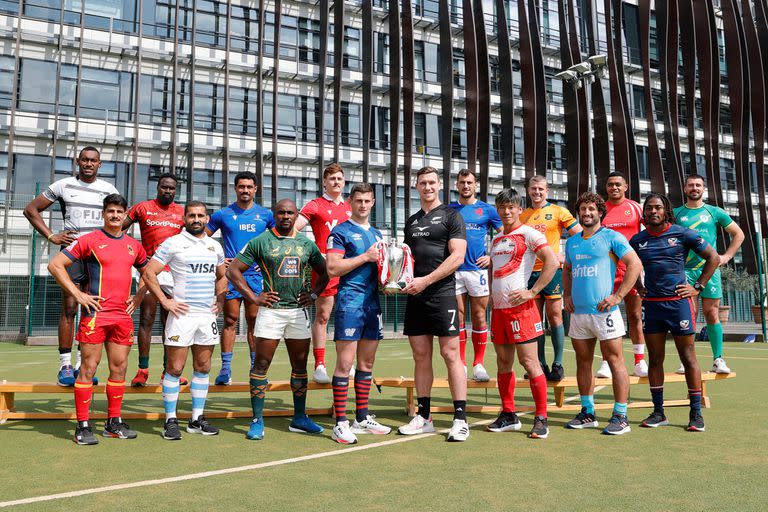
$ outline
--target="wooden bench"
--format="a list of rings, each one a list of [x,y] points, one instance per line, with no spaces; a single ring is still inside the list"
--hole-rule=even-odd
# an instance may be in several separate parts
[[[17,411],[15,407],[15,398],[17,393],[30,394],[66,394],[73,395],[73,387],[62,387],[52,383],[42,382],[1,382],[0,387],[0,424],[10,419],[76,419],[73,406],[71,412],[31,412]],[[244,396],[250,396],[250,387],[248,383],[234,383],[228,386],[220,386],[210,385],[209,394],[223,393],[240,394]],[[162,393],[162,386],[158,384],[142,387],[134,387],[126,386],[125,395],[149,395]],[[253,414],[249,411],[206,411],[206,417],[213,418],[250,418]],[[154,420],[164,418],[164,412],[126,412],[121,416],[125,419],[143,419]],[[269,384],[266,392],[291,391],[290,381],[274,381]],[[264,416],[292,416],[293,411],[286,409],[265,409]],[[333,415],[333,406],[326,408],[319,408],[307,409],[307,414],[320,415]],[[331,384],[320,384],[309,381],[308,390],[331,389]],[[106,419],[106,411],[91,411],[91,419]],[[105,394],[105,385],[93,386],[94,397]],[[189,384],[180,388],[180,393],[189,393]],[[179,413],[179,418],[188,418],[190,413]],[[158,396],[157,401],[158,407],[162,408],[162,401]]]
[[[415,383],[413,378],[399,377],[401,378],[378,378],[374,379],[376,385],[383,387],[406,388],[406,404],[405,411],[410,417],[416,414],[415,389]],[[555,408],[559,410],[580,410],[580,404],[567,404],[565,397],[566,388],[578,388],[576,377],[567,377],[558,382],[547,382],[548,387],[552,388],[554,393]],[[702,402],[705,408],[710,408],[710,399],[707,393],[707,382],[735,378],[737,373],[723,374],[718,374],[707,372],[702,374]],[[468,405],[466,409],[470,412],[495,413],[501,410],[501,406],[481,405]],[[486,382],[467,381],[467,389],[484,388],[497,389],[496,378]],[[665,384],[685,382],[685,376],[674,373],[666,373],[665,378]],[[665,399],[665,406],[689,406],[689,399]],[[629,400],[628,408],[639,408],[652,407],[653,403],[649,401],[635,401]],[[648,377],[629,376],[631,393],[631,386],[640,384],[648,386]],[[612,379],[600,378],[595,378],[595,387],[611,387]],[[448,379],[443,378],[434,380],[432,388],[449,388]],[[432,411],[439,412],[452,412],[454,408],[445,406],[432,406]],[[613,407],[613,403],[595,403],[595,409],[609,409]],[[534,411],[534,406],[517,406],[517,411]],[[526,380],[518,377],[517,386],[523,386],[527,389],[528,385]],[[647,388],[642,391],[646,396],[650,393]]]

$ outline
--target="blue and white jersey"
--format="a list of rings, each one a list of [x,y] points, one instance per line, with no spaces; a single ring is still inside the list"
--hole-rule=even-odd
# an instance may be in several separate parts
[[[626,238],[619,233],[607,228],[601,227],[592,236],[585,238],[583,232],[570,237],[566,242],[565,251],[565,262],[571,268],[572,290],[572,297],[575,313],[580,314],[598,314],[597,304],[613,293],[617,262],[632,250]],[[610,311],[616,310],[619,306],[614,306]]]
[[[207,236],[197,238],[184,230],[180,234],[170,237],[162,243],[152,258],[168,266],[174,281],[173,292],[173,300],[189,305],[189,312],[199,312],[210,313],[215,300],[216,268],[225,263],[224,252],[220,243]]]
[[[379,309],[378,286],[378,269],[376,261],[363,264],[340,278],[340,283],[338,289],[338,307],[359,308],[373,306]],[[370,247],[383,239],[380,231],[371,226],[362,226],[350,219],[338,225],[332,230],[327,242],[327,253],[336,253],[343,254],[345,258],[352,258],[365,253]]]
[[[677,293],[676,286],[688,283],[685,271],[685,264],[689,250],[700,255],[709,245],[701,235],[695,231],[676,224],[671,224],[661,233],[653,234],[646,230],[634,235],[630,241],[630,245],[637,253],[643,264],[644,270],[644,285],[647,291],[644,300],[675,300],[680,298]]]
[[[465,223],[467,246],[465,259],[458,271],[473,270],[479,270],[477,263],[477,259],[486,255],[486,244],[489,227],[500,230],[502,223],[494,206],[476,199],[476,202],[470,205],[463,205],[457,202],[452,202],[448,206],[460,213]]]
[[[221,229],[224,246],[224,253],[227,258],[234,258],[250,240],[275,226],[274,218],[272,212],[268,209],[255,204],[246,211],[241,208],[235,202],[211,215],[207,228],[212,234]],[[254,265],[245,272],[247,273],[258,272],[258,267]]]

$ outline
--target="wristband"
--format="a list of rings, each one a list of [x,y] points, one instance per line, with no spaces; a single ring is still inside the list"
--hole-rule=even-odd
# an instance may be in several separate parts
[[[47,239],[50,243],[52,237],[56,235],[53,233],[52,233],[48,235]]]

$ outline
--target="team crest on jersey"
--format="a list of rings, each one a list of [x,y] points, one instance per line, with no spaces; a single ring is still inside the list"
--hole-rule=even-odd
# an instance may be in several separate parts
[[[127,246],[128,253],[132,256],[136,253],[135,252],[132,246],[130,245]]]
[[[212,246],[208,246],[207,249],[208,250],[212,252],[215,252],[215,248]]]
[[[475,214],[479,216],[482,215],[483,211],[482,208],[478,208],[475,210]]]
[[[344,331],[345,335],[349,337],[354,335],[356,331],[356,328],[346,328]]]
[[[351,211],[347,211],[346,214],[349,217],[351,217],[352,213]]]
[[[285,256],[281,262],[278,271],[278,276],[283,277],[287,277],[291,278],[300,276],[300,259],[295,256]]]
[[[549,213],[545,215],[545,220],[549,220],[548,221],[553,219],[553,215],[550,213]]]
[[[296,246],[296,251],[299,256],[303,255],[304,251],[304,247],[300,246],[298,246],[297,248]]]
[[[690,324],[689,320],[681,320],[679,323],[680,327],[683,329],[688,329],[688,328]]]
[[[180,336],[179,335],[175,335],[168,338],[170,342],[174,342],[175,343],[179,342],[180,338]]]
[[[631,210],[625,210],[624,212],[625,216],[631,216]]]
[[[676,246],[678,242],[678,239],[674,237],[672,237],[668,239],[668,244],[671,246]]]
[[[710,217],[707,215],[703,215],[701,216],[700,217],[700,221],[705,223],[710,221]]]

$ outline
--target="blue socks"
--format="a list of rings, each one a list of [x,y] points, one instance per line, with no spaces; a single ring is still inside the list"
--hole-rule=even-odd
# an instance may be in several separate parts
[[[614,402],[613,414],[626,416],[627,414],[627,403]]]
[[[250,368],[253,368],[255,361],[256,353],[254,352],[250,352],[250,360],[251,364]]]
[[[162,382],[162,397],[164,406],[164,410],[166,415],[166,419],[176,418],[176,410],[180,386],[179,383],[179,377],[171,375],[170,373],[166,372]]]
[[[195,421],[203,414],[210,382],[208,373],[193,372],[193,377],[190,386],[190,390],[192,398],[192,420]]]
[[[581,405],[585,409],[587,413],[594,415],[595,412],[594,407],[594,395],[580,395]]]
[[[691,411],[699,412],[700,414],[701,409],[702,389],[694,390],[689,389],[688,391]]]
[[[221,352],[222,368],[222,372],[227,372],[231,373],[231,364],[233,356],[233,352]]]

